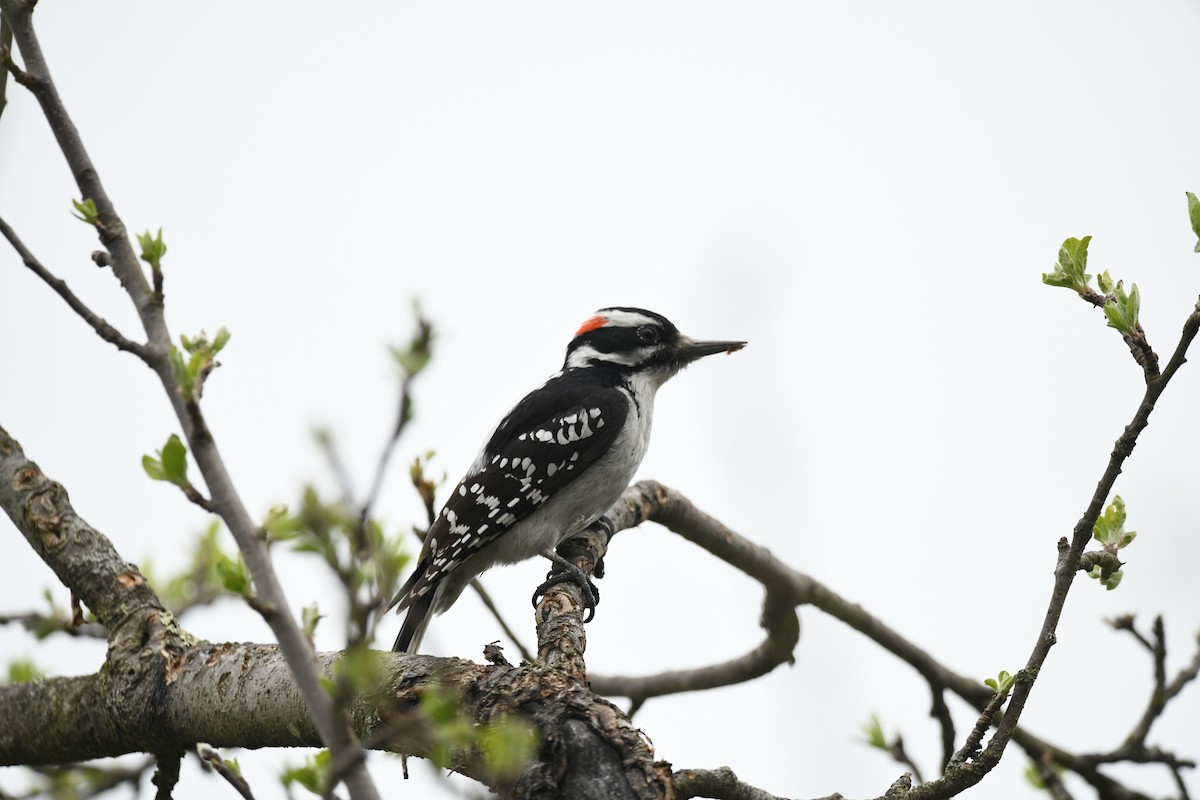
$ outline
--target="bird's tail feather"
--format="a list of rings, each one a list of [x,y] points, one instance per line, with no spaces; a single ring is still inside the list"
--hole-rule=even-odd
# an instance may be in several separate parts
[[[393,646],[393,651],[412,654],[416,653],[432,615],[432,605],[436,591],[430,591],[417,598],[413,599],[407,609],[407,614]]]

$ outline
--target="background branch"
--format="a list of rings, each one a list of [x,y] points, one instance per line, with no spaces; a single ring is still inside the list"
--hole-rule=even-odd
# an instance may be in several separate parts
[[[361,763],[349,757],[358,747],[347,720],[321,686],[312,650],[290,609],[258,527],[248,515],[195,400],[188,401],[168,357],[172,339],[164,316],[161,296],[149,287],[123,224],[107,194],[79,134],[57,92],[32,24],[32,4],[18,0],[0,0],[0,9],[20,49],[28,79],[26,85],[38,101],[84,199],[92,199],[97,212],[96,229],[110,256],[111,267],[135,306],[148,337],[147,360],[160,379],[188,439],[210,493],[212,503],[239,545],[261,601],[257,607],[271,612],[262,615],[279,642],[325,742],[337,759],[356,762],[344,779],[353,800],[377,800],[378,793]]]
[[[0,232],[17,252],[25,265],[48,285],[104,340],[114,345],[120,350],[131,353],[146,362],[148,358],[144,347],[128,339],[110,324],[90,310],[72,291],[64,280],[58,278],[43,266],[19,238],[15,231],[0,217]]]

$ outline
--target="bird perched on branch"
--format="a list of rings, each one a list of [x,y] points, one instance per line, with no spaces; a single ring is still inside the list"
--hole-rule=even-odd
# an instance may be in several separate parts
[[[583,323],[569,344],[562,369],[524,398],[505,416],[464,477],[455,488],[426,536],[415,570],[388,606],[408,611],[393,650],[415,653],[432,616],[448,610],[472,579],[495,564],[517,562],[540,554],[554,562],[554,568],[539,592],[566,578],[579,583],[590,611],[596,603],[595,589],[582,571],[556,554],[555,547],[599,520],[627,488],[645,454],[649,440],[655,394],[662,384],[693,361],[711,354],[740,350],[745,341],[695,341],[681,334],[672,323],[659,314],[637,308],[617,307],[600,309]]]

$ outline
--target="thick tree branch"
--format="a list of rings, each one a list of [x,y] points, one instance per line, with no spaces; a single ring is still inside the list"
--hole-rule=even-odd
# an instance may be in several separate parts
[[[110,631],[142,612],[164,613],[161,603],[136,566],[124,562],[106,537],[93,529],[76,514],[63,487],[45,476],[35,463],[27,459],[18,443],[0,426],[0,505],[29,543],[65,585],[92,610],[101,624]]]

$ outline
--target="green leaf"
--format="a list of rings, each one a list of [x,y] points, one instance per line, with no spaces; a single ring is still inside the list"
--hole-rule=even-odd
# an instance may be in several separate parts
[[[168,250],[162,238],[162,228],[160,227],[156,236],[152,237],[148,232],[137,236],[141,250],[140,259],[151,265],[152,269],[157,272],[161,269],[161,260]]]
[[[293,783],[297,783],[301,786],[314,794],[322,796],[329,777],[330,759],[330,751],[324,750],[311,757],[306,759],[304,765],[297,767],[288,766],[280,777],[285,788],[290,789]]]
[[[864,740],[869,746],[886,752],[890,752],[880,720],[876,714],[872,714],[869,722],[863,725],[861,730],[864,735]]]
[[[1126,294],[1123,285],[1123,281],[1118,281],[1113,290],[1113,296],[1108,299],[1104,307],[1104,312],[1108,320],[1107,325],[1125,334],[1132,336],[1137,335],[1140,306],[1140,293],[1136,284],[1132,284],[1131,290]]]
[[[490,723],[484,727],[480,735],[480,744],[487,763],[492,772],[502,776],[516,776],[532,761],[540,742],[539,730],[525,719],[517,716],[508,716],[497,722]]]
[[[1058,260],[1051,273],[1043,273],[1042,280],[1047,285],[1069,288],[1079,293],[1084,294],[1090,291],[1089,282],[1092,276],[1086,273],[1088,246],[1092,236],[1086,236],[1081,239],[1069,238],[1065,240],[1059,251]]]
[[[212,344],[211,353],[214,355],[222,350],[228,342],[231,335],[226,327],[222,326],[217,332]]]
[[[1194,234],[1200,239],[1200,201],[1194,193],[1190,192],[1186,192],[1190,221]],[[1199,239],[1194,248],[1194,252],[1200,253],[1200,241]]]
[[[98,212],[94,201],[90,198],[85,198],[82,202],[71,199],[75,210],[72,215],[90,225],[95,225],[98,220]]]
[[[1116,494],[1112,502],[1098,518],[1093,528],[1093,538],[1103,546],[1110,549],[1114,548],[1119,550],[1132,542],[1136,536],[1136,531],[1125,531],[1124,527],[1126,520],[1126,504],[1120,496]]]
[[[1107,591],[1115,590],[1120,584],[1123,578],[1123,570],[1117,570],[1106,580],[1103,582]]]
[[[1026,766],[1025,775],[1026,779],[1033,788],[1046,791],[1047,787],[1036,765],[1031,763]]]
[[[390,344],[389,349],[395,362],[407,376],[413,376],[419,373],[429,362],[431,354],[427,349],[421,350],[410,347],[406,349]]]
[[[314,602],[302,608],[302,622],[303,630],[306,636],[311,639],[315,633],[316,628],[319,622],[325,616],[319,613],[317,604]]]
[[[250,591],[251,581],[244,562],[239,554],[236,560],[220,552],[214,565],[215,572],[223,588],[231,593],[245,596]]]
[[[47,676],[29,659],[18,659],[9,663],[7,673],[7,683],[24,683],[42,679]]]
[[[412,338],[407,346],[389,345],[389,349],[394,360],[407,377],[411,378],[416,375],[426,367],[431,359],[433,334],[432,325],[423,316],[418,305],[414,309],[417,319],[417,328]]]
[[[1113,290],[1113,281],[1107,269],[1103,273],[1097,276],[1097,282],[1100,289],[1103,294],[1110,294]]]
[[[161,462],[149,455],[144,455],[142,459],[142,465],[144,470],[151,479],[158,481],[164,481],[168,480],[166,473]]]
[[[989,678],[984,680],[984,683],[997,693],[1007,694],[1016,681],[1016,676],[1002,669],[996,678]]]
[[[183,487],[189,483],[187,476],[186,448],[177,435],[172,434],[160,452],[161,462],[166,480],[178,486]]]

